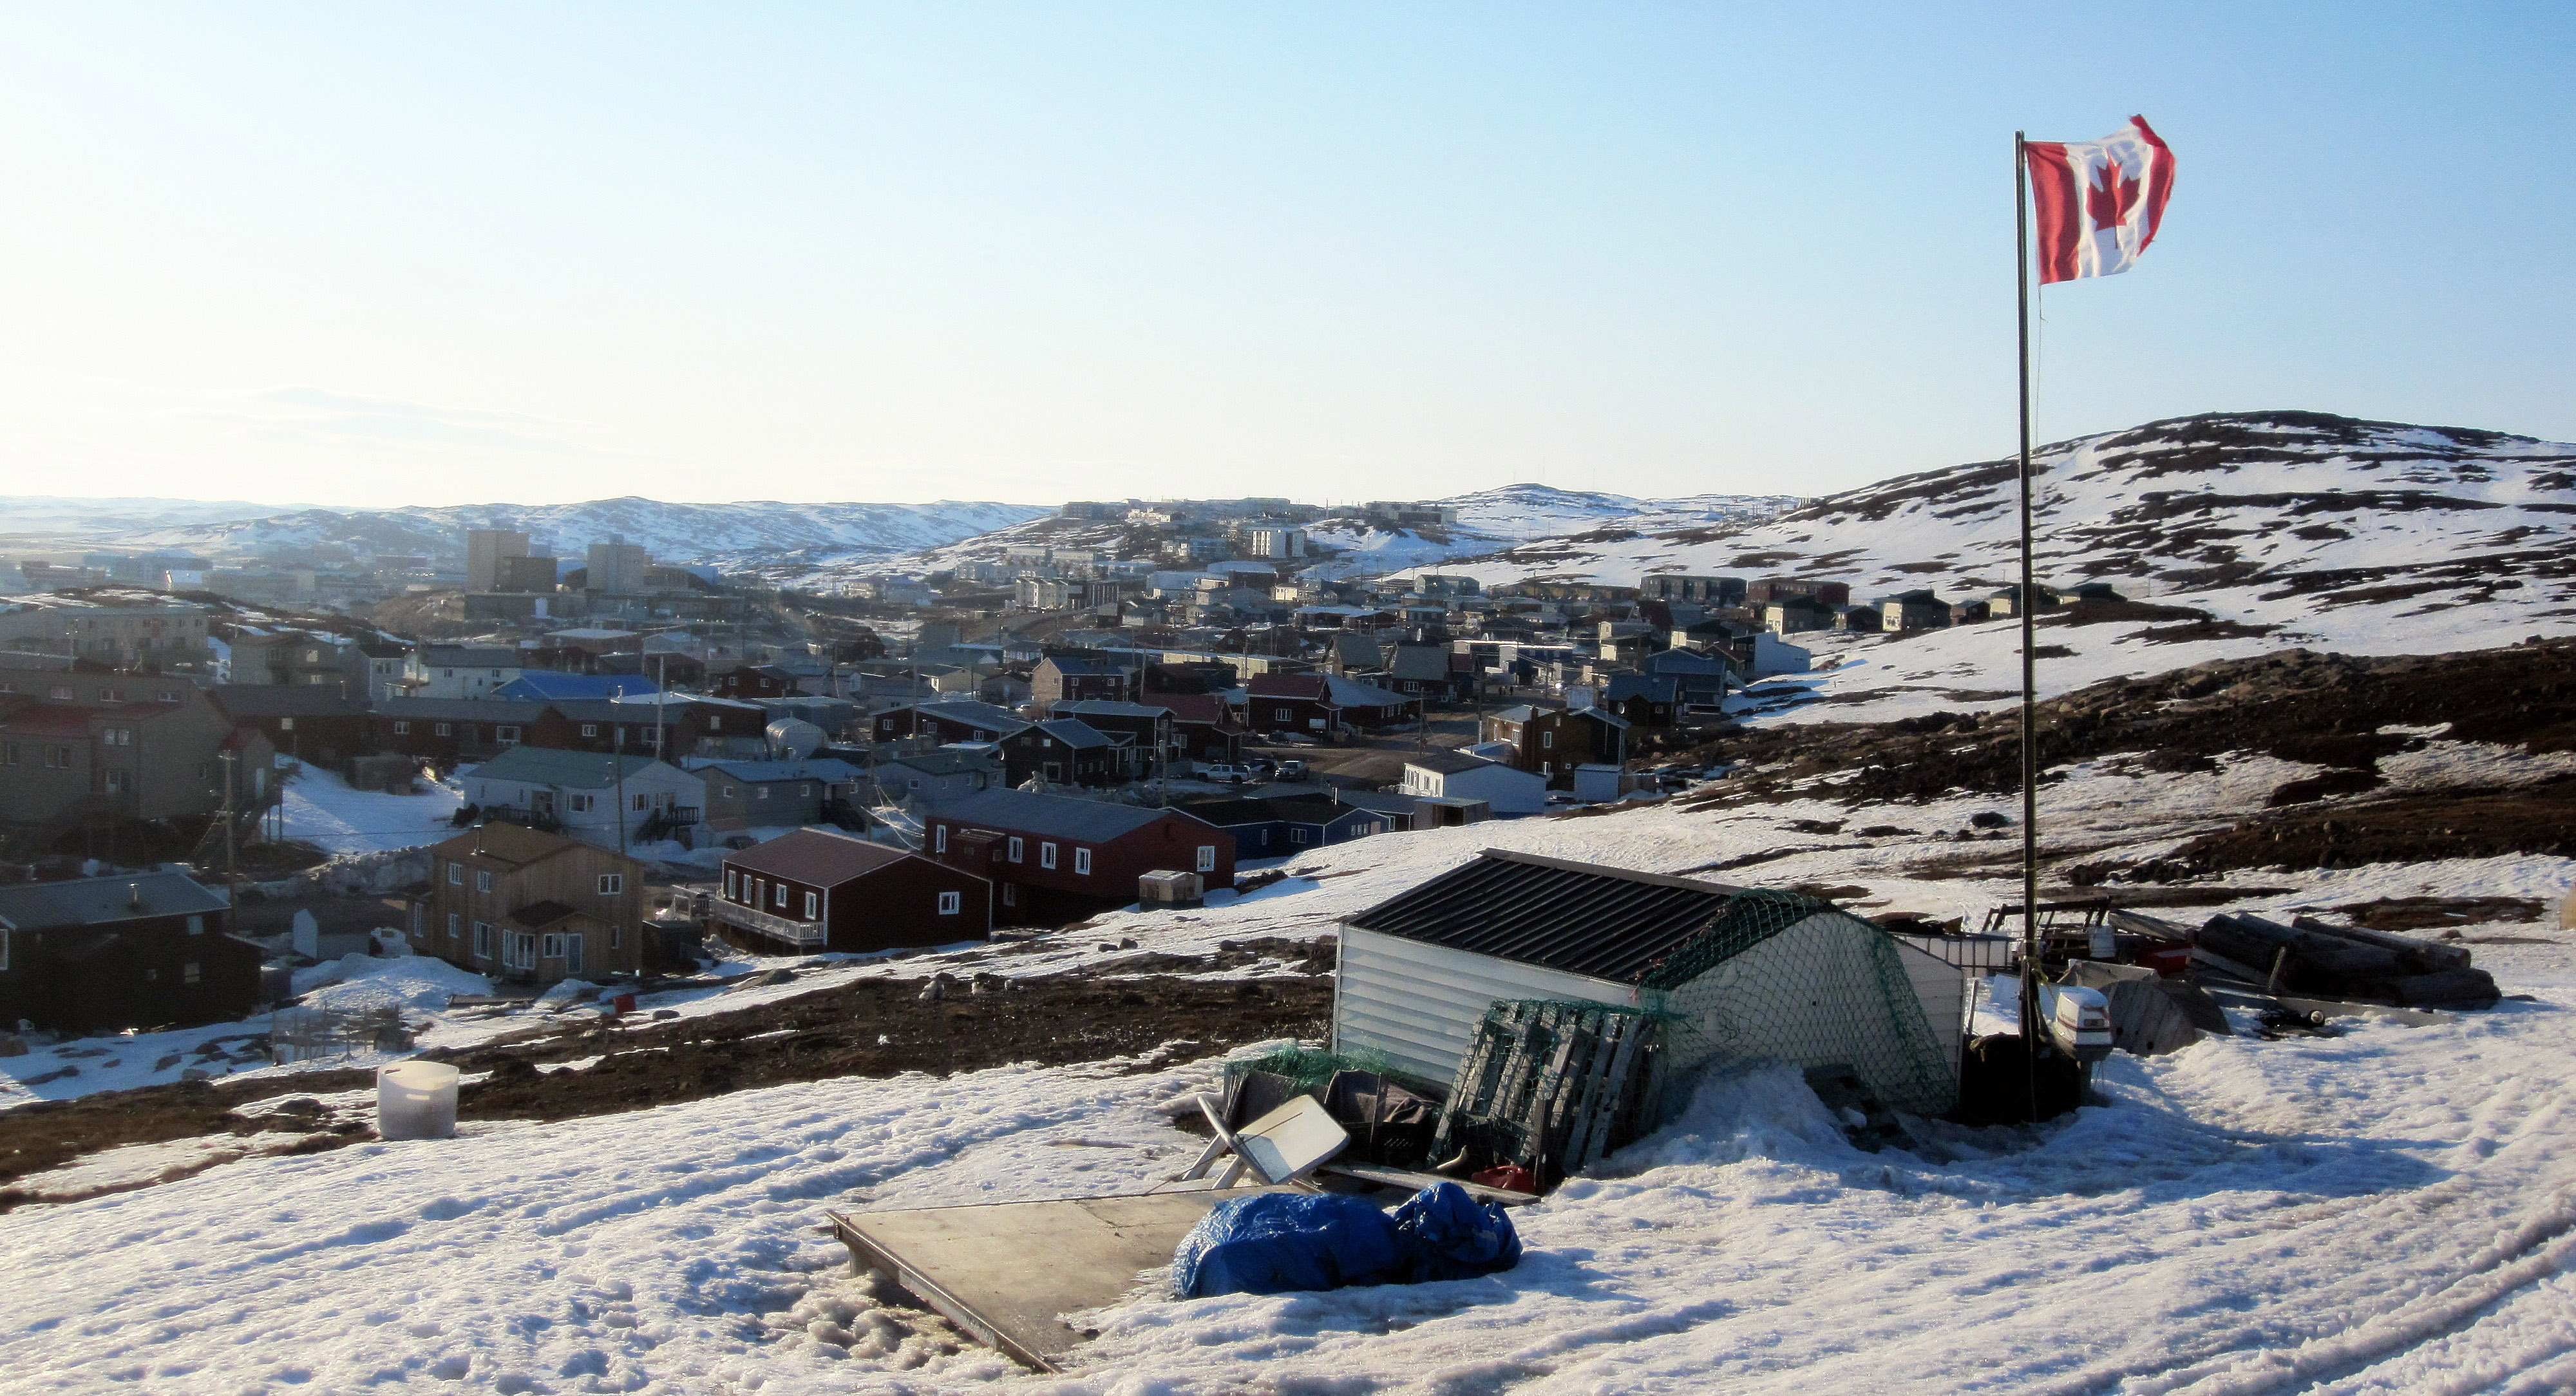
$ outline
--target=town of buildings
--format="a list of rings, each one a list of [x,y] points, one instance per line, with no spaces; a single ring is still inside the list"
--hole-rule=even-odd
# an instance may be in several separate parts
[[[366,584],[316,565],[283,589],[181,554],[88,554],[75,570],[22,560],[0,621],[0,858],[37,879],[69,870],[190,864],[219,889],[278,854],[281,788],[304,766],[361,787],[406,791],[424,776],[453,781],[465,831],[435,847],[401,914],[417,948],[503,979],[649,974],[686,956],[674,924],[770,951],[953,942],[1004,927],[1061,924],[1134,899],[1149,873],[1226,887],[1239,864],[1342,841],[1622,798],[1660,751],[1702,750],[1725,729],[1729,694],[1810,663],[1799,637],[1821,631],[1906,631],[2013,614],[2013,590],[1956,600],[1916,591],[1858,601],[1837,578],[1649,574],[1632,585],[1533,581],[1489,587],[1459,570],[1329,580],[1311,528],[1332,519],[1431,531],[1456,523],[1445,506],[1379,502],[1341,511],[1262,499],[1067,503],[1062,519],[1126,524],[1117,546],[1007,545],[994,557],[828,596],[776,591],[607,536],[560,556],[517,530],[468,530],[453,575],[413,558],[379,559]],[[199,960],[209,1013],[242,997],[243,956]],[[720,870],[655,857],[723,849]],[[2104,598],[2091,586],[2041,596],[2049,606]]]

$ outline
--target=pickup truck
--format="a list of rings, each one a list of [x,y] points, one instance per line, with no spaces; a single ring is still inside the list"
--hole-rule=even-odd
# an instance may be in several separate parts
[[[1211,781],[1240,784],[1254,779],[1253,772],[1243,766],[1228,764],[1211,764],[1203,767],[1201,774],[1202,778]]]

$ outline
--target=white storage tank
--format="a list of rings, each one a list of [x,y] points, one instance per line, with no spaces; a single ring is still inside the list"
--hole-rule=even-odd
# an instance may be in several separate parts
[[[459,1069],[451,1065],[410,1059],[381,1067],[378,1076],[378,1134],[384,1140],[438,1139],[451,1137],[455,1133]]]

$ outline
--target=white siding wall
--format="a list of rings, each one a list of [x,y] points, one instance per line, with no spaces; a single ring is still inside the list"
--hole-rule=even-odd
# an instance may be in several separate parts
[[[1341,931],[1340,969],[1335,1000],[1333,1048],[1336,1052],[1373,1051],[1384,1053],[1394,1070],[1445,1086],[1452,1078],[1485,1008],[1497,999],[1552,999],[1636,1006],[1636,995],[1630,986],[1483,955],[1469,953],[1346,926]]]
[[[1487,800],[1495,814],[1525,814],[1542,812],[1545,807],[1546,781],[1534,773],[1499,766],[1464,772],[1448,777],[1441,794],[1454,797]]]

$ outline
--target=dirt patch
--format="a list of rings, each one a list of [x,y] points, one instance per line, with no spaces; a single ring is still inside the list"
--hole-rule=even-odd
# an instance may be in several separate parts
[[[2039,753],[2043,766],[2052,767],[2123,753],[2144,753],[2150,770],[2204,769],[2223,753],[2251,750],[2305,763],[2366,772],[2380,757],[2412,747],[2420,738],[2380,734],[2385,726],[2448,727],[2445,738],[2515,746],[2534,754],[2576,749],[2576,641],[2559,640],[2449,655],[2366,658],[2287,650],[2253,659],[2211,662],[2153,676],[2105,681],[2038,705]],[[1713,738],[1690,754],[1752,766],[1754,774],[1695,804],[1755,802],[1776,798],[1782,785],[1829,773],[1858,772],[1836,795],[1857,803],[1927,798],[1958,790],[2001,794],[2018,789],[2018,713],[2005,711],[1885,724],[1826,723],[1746,730]]]
[[[2537,899],[2497,897],[2461,898],[2419,896],[2381,899],[2333,908],[2337,913],[2363,928],[2394,932],[2496,922],[2534,922],[2541,919],[2544,905]]]
[[[1145,1054],[1168,1042],[1189,1042],[1195,1056],[1272,1038],[1321,1036],[1331,1012],[1331,945],[1266,938],[1238,942],[1212,956],[1151,955],[976,992],[973,978],[951,981],[938,999],[923,1000],[923,980],[864,980],[726,1014],[665,1022],[569,1023],[526,1041],[423,1055],[490,1077],[459,1092],[460,1119],[558,1119],[636,1110],[752,1088],[838,1077],[972,1071],[1021,1063],[1055,1065]],[[249,1120],[231,1112],[248,1102],[358,1090],[373,1085],[373,1072],[355,1069],[239,1083],[183,1083],[23,1105],[0,1113],[0,1182],[40,1172],[108,1147],[204,1136],[314,1131],[313,1111],[284,1110]],[[315,1152],[374,1137],[363,1125],[347,1125],[298,1149]],[[601,1057],[585,1070],[544,1072],[540,1065]],[[32,1200],[23,1192],[0,1188],[0,1212]],[[1245,971],[1260,976],[1208,981],[1179,975]]]
[[[2433,794],[2344,804],[2242,822],[2230,829],[2194,839],[2169,856],[2139,868],[2133,875],[2152,881],[2171,874],[2198,875],[2218,870],[2271,867],[2313,869],[2525,854],[2576,856],[2576,780],[2561,780],[2520,790]]]

